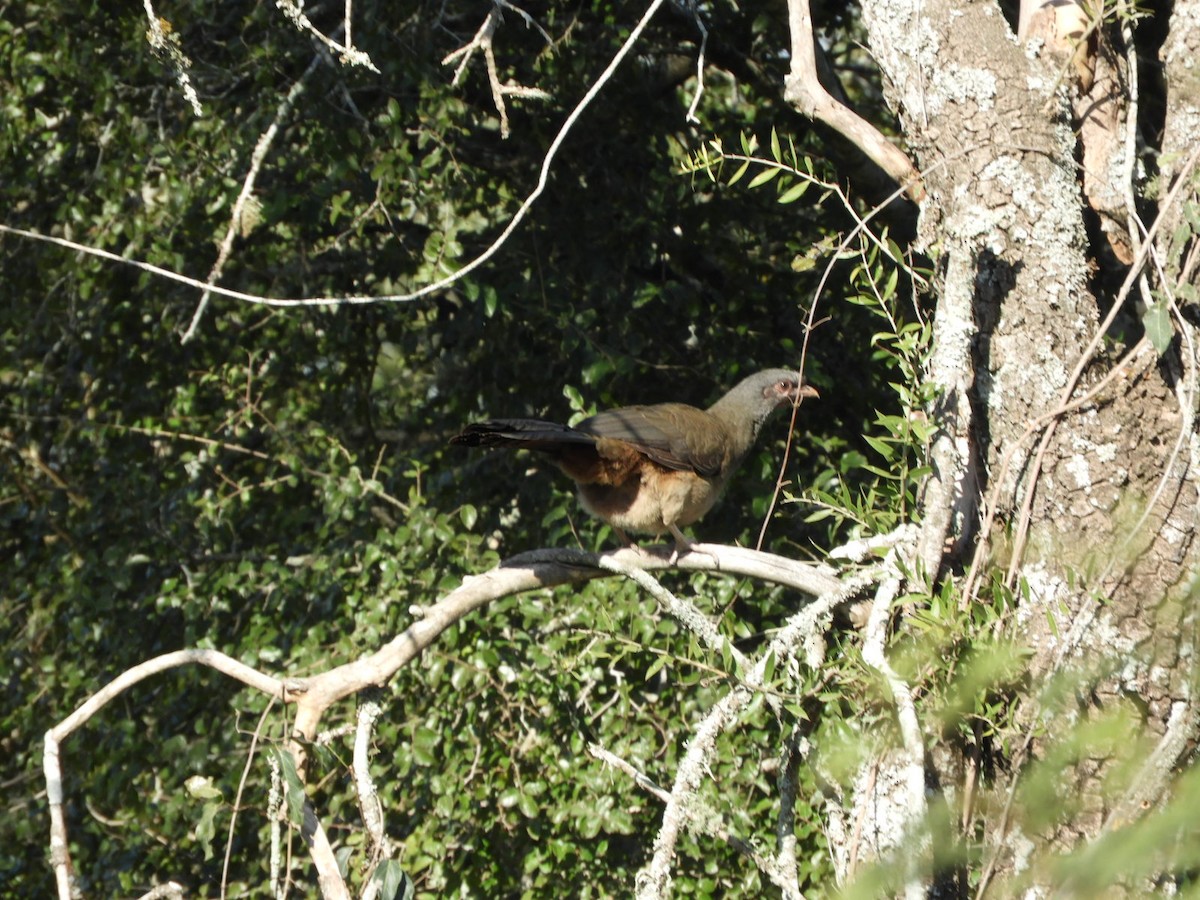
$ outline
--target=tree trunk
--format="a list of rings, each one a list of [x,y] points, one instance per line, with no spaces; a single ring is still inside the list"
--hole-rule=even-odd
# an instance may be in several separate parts
[[[966,604],[993,590],[995,571],[1014,589],[1015,616],[1006,623],[1027,656],[1028,688],[1015,718],[1015,740],[998,747],[988,781],[975,788],[979,760],[941,746],[926,732],[935,777],[967,830],[984,841],[984,881],[1022,877],[1026,885],[1047,884],[1049,855],[1076,849],[1161,803],[1179,764],[1195,746],[1197,715],[1191,692],[1196,633],[1190,589],[1196,566],[1196,334],[1171,298],[1195,290],[1195,234],[1181,229],[1183,203],[1194,203],[1200,103],[1200,3],[1176,3],[1163,53],[1168,98],[1156,210],[1141,209],[1151,236],[1129,227],[1137,183],[1129,129],[1137,121],[1136,64],[1114,23],[1105,23],[1085,50],[1096,60],[1100,43],[1108,48],[1106,76],[1089,79],[1078,66],[1080,40],[1020,44],[996,3],[953,0],[863,0],[868,48],[883,72],[888,101],[902,122],[905,142],[925,182],[920,241],[936,251],[939,283],[931,377],[940,391],[920,555],[931,575],[973,562],[954,555],[979,539],[980,557],[963,580]],[[1008,802],[1037,761],[1047,766],[1061,760],[1054,795]],[[856,797],[854,814],[876,823],[898,812],[877,787]],[[1160,342],[1167,322],[1175,337],[1161,355],[1141,333],[1134,302],[1148,304],[1146,336]],[[1086,187],[1080,170],[1103,158],[1103,175]],[[1089,723],[1104,738],[1064,748]],[[1104,105],[1092,139],[1079,117]],[[1121,236],[1132,244],[1133,271],[1121,265]],[[1104,140],[1103,156],[1090,156],[1086,143]],[[1128,198],[1123,222],[1114,196]],[[1070,685],[1066,692],[1049,693],[1051,683]]]

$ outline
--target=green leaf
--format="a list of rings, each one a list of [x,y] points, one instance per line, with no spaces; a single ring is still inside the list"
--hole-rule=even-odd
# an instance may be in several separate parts
[[[221,809],[220,805],[213,803],[205,803],[202,808],[200,819],[196,822],[195,831],[196,838],[202,846],[205,860],[213,859],[214,853],[213,843],[216,833],[215,817]]]
[[[809,186],[809,182],[805,181],[800,181],[780,195],[777,202],[780,204],[789,204],[800,198],[806,191]]]
[[[297,826],[302,826],[304,821],[304,809],[306,798],[304,787],[296,768],[294,758],[290,752],[282,747],[275,746],[270,749],[279,766],[285,789],[285,796],[290,821]]]
[[[420,727],[415,732],[412,743],[413,758],[418,764],[426,766],[433,765],[436,760],[436,752],[440,743],[440,736],[437,731],[424,727]]]
[[[1173,337],[1173,328],[1169,311],[1165,302],[1160,300],[1148,307],[1143,315],[1142,320],[1147,336],[1160,356],[1164,354],[1169,347]]]
[[[728,182],[729,185],[734,185],[744,176],[750,165],[750,161],[746,159],[731,177]]]
[[[646,683],[650,682],[666,664],[668,660],[667,654],[663,653],[657,655],[645,672],[644,679]]]
[[[212,779],[204,776],[196,775],[187,779],[185,786],[189,794],[197,799],[206,800],[219,799],[223,797],[222,792],[213,785]]]
[[[722,669],[727,672],[731,672],[735,671],[735,664],[732,652],[732,647],[728,641],[722,641],[720,646],[721,662]]]
[[[891,444],[883,439],[868,435],[864,438],[870,446],[878,453],[886,459],[893,459],[895,455],[894,449]]]
[[[380,886],[377,895],[382,900],[407,900],[414,895],[415,889],[411,880],[398,860],[387,859],[381,862],[372,875],[371,882]]]
[[[769,651],[766,659],[763,665],[763,671],[762,684],[769,684],[774,678],[777,662],[776,656],[773,651]]]
[[[459,508],[459,515],[463,525],[468,530],[473,529],[478,517],[477,509],[472,505],[466,504]]]
[[[781,170],[776,167],[769,167],[754,177],[749,184],[748,187],[752,189],[762,185],[770,181],[778,175]]]
[[[522,792],[519,797],[518,802],[518,808],[525,817],[531,819],[539,818],[540,810],[536,797],[526,793]]]

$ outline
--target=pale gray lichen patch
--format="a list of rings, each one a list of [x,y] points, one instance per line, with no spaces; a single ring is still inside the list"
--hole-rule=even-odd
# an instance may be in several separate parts
[[[1089,464],[1085,455],[1077,452],[1066,461],[1065,466],[1067,471],[1075,480],[1077,489],[1091,490],[1092,481]]]
[[[947,102],[963,104],[972,103],[982,110],[994,109],[997,92],[997,82],[995,74],[987,69],[961,66],[950,64],[935,70],[932,81],[932,88],[927,97],[927,107],[931,113],[940,113]]]
[[[921,5],[913,0],[882,0],[864,6],[863,16],[868,32],[886,33],[886,39],[868,41],[876,55],[905,60],[903,65],[880,64],[884,71],[893,72],[922,70],[927,72],[936,69],[942,41],[939,32],[933,27],[929,17],[920,13]]]

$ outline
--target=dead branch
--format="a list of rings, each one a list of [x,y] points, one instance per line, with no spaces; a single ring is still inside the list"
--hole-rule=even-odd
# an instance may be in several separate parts
[[[909,158],[872,125],[832,97],[820,82],[818,75],[811,13],[808,0],[788,0],[789,28],[791,35],[791,68],[785,80],[785,98],[796,106],[803,115],[826,124],[849,140],[902,187],[911,200],[919,203],[925,195],[921,177]]]
[[[493,7],[470,42],[444,57],[441,64],[447,65],[456,60],[460,60],[451,83],[457,86],[471,58],[477,50],[483,54],[494,105],[500,117],[500,133],[503,140],[511,134],[504,96],[516,96],[534,99],[549,99],[550,95],[543,90],[507,82],[500,83],[494,52],[493,39],[498,26],[503,22],[502,10],[508,9],[520,15],[528,26],[536,27],[548,44],[553,43],[549,35],[529,14],[505,0],[494,0]]]
[[[253,197],[254,187],[260,170],[269,149],[280,129],[281,124],[290,113],[321,61],[321,55],[317,54],[302,75],[292,86],[277,108],[270,124],[260,136],[251,155],[250,162],[242,187],[232,209],[228,226],[219,247],[218,256],[209,273],[207,281],[210,285],[215,284],[221,276],[231,251],[235,237],[240,233],[245,237],[253,226],[251,219],[256,203]],[[211,297],[211,290],[204,290],[190,323],[181,339],[181,343],[188,343],[194,335]]]
[[[777,634],[742,681],[714,706],[693,733],[677,769],[674,783],[663,814],[663,821],[655,840],[652,860],[638,873],[636,894],[639,900],[654,900],[670,895],[671,867],[679,835],[687,820],[687,811],[702,780],[707,774],[718,736],[737,722],[739,715],[765,681],[769,665],[774,661],[781,665],[802,664],[814,669],[824,661],[822,637],[825,626],[834,609],[856,595],[875,575],[869,572],[843,584],[818,598],[792,617]]]
[[[368,686],[385,684],[396,672],[426,649],[445,629],[469,613],[497,599],[535,589],[582,582],[611,574],[600,564],[603,556],[625,569],[655,570],[671,567],[667,556],[652,556],[629,548],[602,554],[573,550],[537,550],[511,558],[485,574],[465,577],[461,585],[432,606],[420,611],[421,617],[396,638],[375,653],[305,680],[292,699],[297,703],[295,732],[309,740],[315,737],[321,717],[332,704]],[[691,552],[679,558],[674,566],[683,570],[722,572],[756,578],[799,589],[811,596],[824,596],[843,587],[831,568],[740,548],[698,543]]]

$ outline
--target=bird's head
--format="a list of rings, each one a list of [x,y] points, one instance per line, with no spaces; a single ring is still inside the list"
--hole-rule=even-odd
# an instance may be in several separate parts
[[[769,370],[750,377],[768,376],[762,388],[764,400],[773,404],[772,409],[787,405],[796,405],[807,397],[818,399],[820,395],[816,389],[804,382],[799,374],[788,370]]]
[[[710,408],[709,412],[726,422],[740,436],[744,436],[747,448],[756,437],[762,425],[774,411],[785,406],[797,404],[805,397],[819,397],[817,391],[805,383],[799,373],[784,369],[771,369],[758,372],[746,377]]]

